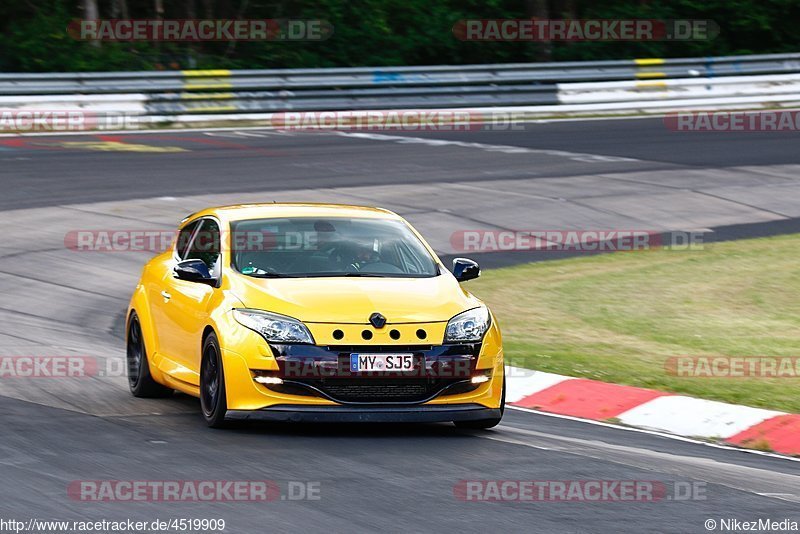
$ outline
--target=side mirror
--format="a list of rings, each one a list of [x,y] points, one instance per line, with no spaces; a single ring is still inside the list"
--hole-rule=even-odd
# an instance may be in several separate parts
[[[190,259],[179,262],[174,268],[173,271],[175,278],[186,281],[193,282],[203,283],[211,285],[216,285],[216,279],[213,278],[206,264],[202,260],[196,259]]]
[[[456,279],[460,282],[471,280],[480,277],[480,267],[475,261],[465,258],[457,258],[453,260],[453,273]]]

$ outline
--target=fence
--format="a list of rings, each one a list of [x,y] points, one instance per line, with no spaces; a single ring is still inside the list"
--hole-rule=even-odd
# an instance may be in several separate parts
[[[372,68],[253,70],[208,70],[153,72],[0,74],[0,109],[80,110],[99,113],[111,112],[135,114],[150,121],[182,123],[204,121],[256,120],[268,118],[270,113],[294,110],[345,110],[443,108],[502,108],[531,116],[582,113],[622,113],[692,107],[740,107],[793,105],[800,102],[800,53],[725,57],[552,63]]]

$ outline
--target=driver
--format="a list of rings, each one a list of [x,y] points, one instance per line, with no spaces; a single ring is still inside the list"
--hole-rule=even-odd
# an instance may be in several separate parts
[[[367,245],[360,245],[357,250],[355,256],[354,261],[350,266],[359,271],[364,266],[368,264],[381,262],[381,259],[378,253],[374,251],[372,247]]]

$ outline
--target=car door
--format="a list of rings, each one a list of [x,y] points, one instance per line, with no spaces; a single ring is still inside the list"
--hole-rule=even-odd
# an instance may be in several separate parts
[[[172,275],[174,266],[185,257],[194,235],[202,221],[196,220],[188,223],[180,228],[173,248],[171,257],[166,256],[160,261],[152,266],[152,275],[149,279],[145,289],[147,293],[155,332],[156,344],[154,348],[154,361],[158,365],[162,358],[175,359],[170,347],[174,347],[178,344],[172,339],[175,335],[166,316],[165,306],[170,302],[164,295],[169,295],[167,286]]]
[[[162,338],[164,354],[172,361],[173,365],[169,372],[177,379],[199,386],[199,374],[202,332],[207,324],[213,296],[217,289],[208,284],[177,279],[171,269],[164,278],[163,283],[164,289],[162,294],[163,326],[167,333]],[[179,260],[199,259],[205,262],[213,276],[218,280],[220,275],[220,231],[218,222],[211,218],[204,218],[194,233],[187,249],[175,262]]]

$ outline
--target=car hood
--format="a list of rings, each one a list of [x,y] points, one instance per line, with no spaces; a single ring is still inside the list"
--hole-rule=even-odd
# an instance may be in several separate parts
[[[434,277],[426,278],[298,278],[260,279],[235,274],[232,289],[235,295],[249,308],[264,310],[291,316],[305,322],[367,324],[370,315],[375,312],[383,314],[389,323],[418,323],[446,321],[461,312],[480,305],[480,301],[462,288],[452,276],[445,274]]]

